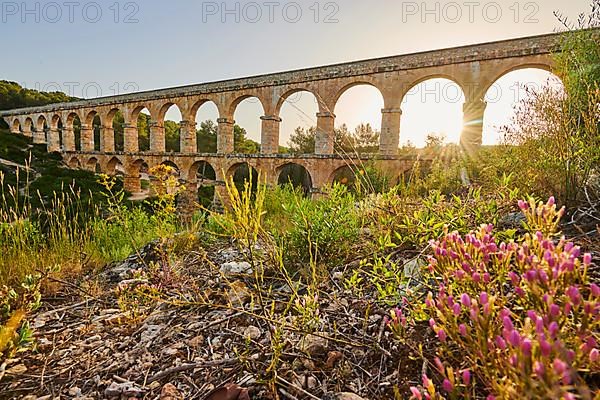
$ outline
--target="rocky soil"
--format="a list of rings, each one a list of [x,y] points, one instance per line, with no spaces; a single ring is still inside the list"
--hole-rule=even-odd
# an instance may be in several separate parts
[[[35,346],[0,365],[0,399],[201,399],[214,400],[257,399],[331,399],[348,400],[393,398],[397,387],[404,396],[410,384],[414,386],[426,365],[418,347],[426,354],[431,347],[426,325],[413,328],[408,336],[413,338],[401,344],[392,338],[384,317],[390,309],[378,306],[372,293],[355,296],[343,285],[345,270],[332,271],[330,279],[321,282],[317,310],[307,321],[290,300],[292,287],[305,299],[306,288],[268,274],[257,284],[256,275],[235,246],[226,243],[209,250],[189,251],[170,268],[160,267],[166,264],[160,246],[152,244],[127,260],[98,274],[91,274],[78,283],[67,284],[63,289],[71,294],[45,299],[43,308],[30,318],[35,337]],[[125,305],[117,300],[135,292],[148,294]]]

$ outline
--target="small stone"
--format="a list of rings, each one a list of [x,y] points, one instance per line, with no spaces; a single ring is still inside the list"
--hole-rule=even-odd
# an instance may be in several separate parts
[[[338,400],[365,400],[365,399],[353,393],[347,392],[337,393],[336,398]]]
[[[248,302],[251,298],[251,293],[244,283],[239,281],[237,281],[230,284],[230,287],[226,294],[228,301],[234,306],[243,306],[244,303]]]
[[[228,262],[221,265],[220,271],[223,275],[228,276],[242,274],[252,274],[253,270],[251,266],[248,262]]]
[[[343,280],[344,274],[342,272],[338,271],[333,274],[333,279],[337,281],[339,281]]]
[[[163,387],[161,391],[160,398],[162,400],[181,400],[184,398],[181,394],[173,384],[169,383],[168,383],[163,386]]]
[[[205,339],[203,335],[198,335],[191,339],[187,342],[189,346],[193,347],[197,347],[201,346],[204,342]]]
[[[78,397],[82,395],[81,389],[77,387],[73,387],[68,390],[68,392],[69,396],[76,397]]]
[[[248,337],[253,340],[258,340],[262,335],[262,333],[260,329],[254,326],[249,326],[245,328],[244,333],[243,332],[244,337]]]
[[[302,351],[311,356],[316,356],[325,354],[327,352],[328,344],[329,344],[327,339],[323,337],[311,334],[306,336],[301,340],[299,348]]]

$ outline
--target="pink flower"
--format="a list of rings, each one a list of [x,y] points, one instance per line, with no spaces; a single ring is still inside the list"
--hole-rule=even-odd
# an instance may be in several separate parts
[[[600,353],[598,349],[595,348],[590,351],[589,358],[591,363],[597,363],[600,359]]]
[[[555,358],[553,362],[553,366],[556,373],[560,375],[563,375],[567,369],[567,364],[561,360],[557,358]]]
[[[459,316],[461,312],[461,308],[459,304],[457,303],[456,302],[453,306],[453,313],[455,316]]]
[[[500,336],[497,336],[495,341],[497,346],[502,350],[506,349],[506,343],[504,339]]]
[[[543,377],[545,369],[543,363],[539,362],[540,361],[535,361],[533,366],[533,370],[538,377],[541,378]]]
[[[550,356],[552,348],[552,346],[544,339],[540,339],[539,342],[540,346],[540,350],[543,356],[547,357]]]
[[[532,343],[530,339],[525,338],[522,342],[521,345],[521,349],[524,355],[529,356],[531,355],[532,347]]]
[[[434,328],[436,325],[436,323],[434,319],[432,317],[429,321],[429,324],[431,328]]]
[[[589,266],[591,264],[592,258],[591,254],[589,253],[585,253],[583,257],[583,261],[584,265]]]
[[[593,283],[590,286],[591,292],[593,297],[600,297],[600,286],[597,285]]]
[[[551,207],[555,205],[555,200],[554,196],[551,196],[548,201],[547,204],[547,205]]]
[[[461,301],[462,305],[468,308],[471,306],[471,300],[468,294],[464,293],[461,296]]]
[[[447,338],[447,334],[446,333],[443,329],[439,329],[437,333],[437,335],[438,339],[442,342],[445,342]]]
[[[549,308],[549,312],[551,317],[555,318],[559,316],[560,314],[560,308],[559,306],[555,304],[551,304]]]
[[[444,390],[448,393],[451,393],[453,390],[454,389],[452,384],[448,379],[444,379],[442,386]]]
[[[421,393],[418,388],[414,387],[410,387],[410,389],[412,396],[413,397],[418,400],[422,400],[422,396]]]
[[[488,294],[485,292],[481,292],[480,296],[480,303],[483,304],[487,304],[489,300]]]
[[[467,329],[465,325],[464,324],[460,324],[459,327],[459,332],[461,336],[466,336],[467,334]]]
[[[529,209],[529,206],[526,201],[520,200],[519,199],[518,204],[519,208],[523,211],[525,211]]]
[[[465,369],[462,373],[462,379],[465,385],[468,386],[469,386],[471,378],[471,374],[469,370],[467,369]]]
[[[509,337],[508,339],[510,343],[513,347],[515,347],[519,346],[521,342],[521,338],[519,334],[516,330],[512,330],[509,335]]]

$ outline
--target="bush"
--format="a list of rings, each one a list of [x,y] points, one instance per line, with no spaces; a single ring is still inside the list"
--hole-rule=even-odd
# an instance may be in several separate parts
[[[457,232],[448,233],[441,240],[432,242],[433,253],[428,268],[429,276],[437,285],[437,295],[429,294],[424,308],[431,318],[430,324],[439,341],[439,357],[435,362],[442,390],[450,398],[476,398],[487,395],[489,399],[509,399],[522,398],[559,399],[592,398],[592,390],[587,384],[600,372],[600,360],[597,341],[600,324],[600,288],[589,281],[587,270],[591,263],[591,254],[580,255],[580,249],[563,238],[555,242],[557,225],[565,209],[557,210],[552,197],[547,204],[519,203],[531,231],[518,242],[497,243],[491,225],[483,225],[478,231],[462,236]],[[423,388],[411,388],[414,397],[420,397],[442,398],[429,378],[424,375]]]

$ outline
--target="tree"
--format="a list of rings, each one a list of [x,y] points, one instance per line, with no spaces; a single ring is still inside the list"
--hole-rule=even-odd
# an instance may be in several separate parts
[[[234,127],[234,152],[242,154],[254,154],[260,152],[260,144],[252,140],[247,138],[247,133],[245,129],[241,127],[236,124]]]
[[[171,151],[178,152],[180,151],[180,125],[174,121],[166,120],[164,121],[165,141],[165,147],[167,151]]]
[[[378,151],[379,143],[379,132],[374,131],[369,124],[362,124],[357,127],[352,135],[345,123],[334,130],[334,151],[338,153],[374,153]],[[296,154],[309,154],[315,152],[316,127],[304,128],[298,127],[290,137],[288,144],[290,152]]]
[[[355,148],[358,153],[376,153],[379,149],[380,133],[374,130],[369,123],[365,124],[361,124],[355,128],[354,135]]]
[[[200,123],[200,129],[197,130],[197,144],[198,152],[203,153],[217,153],[217,138],[218,126],[211,120],[207,120]]]

